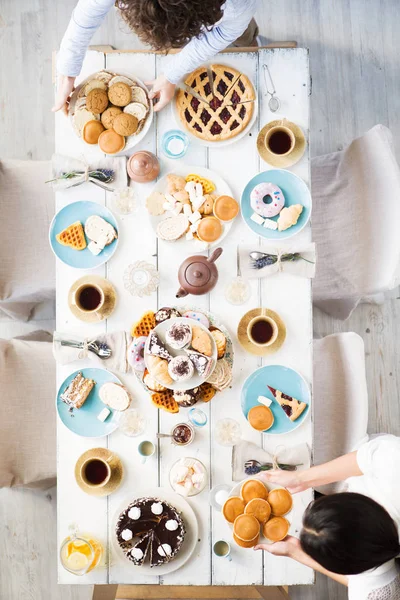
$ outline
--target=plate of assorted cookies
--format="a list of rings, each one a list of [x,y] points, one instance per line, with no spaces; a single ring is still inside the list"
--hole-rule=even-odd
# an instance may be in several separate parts
[[[150,394],[152,403],[157,407],[172,413],[177,413],[181,408],[190,407],[199,401],[208,402],[218,393],[230,386],[232,378],[233,352],[232,341],[226,329],[209,312],[189,307],[162,307],[155,313],[149,310],[134,325],[131,332],[133,340],[128,350],[128,361],[142,385]]]
[[[148,91],[143,82],[131,75],[117,74],[105,71],[101,71],[92,75],[79,84],[72,94],[69,109],[69,113],[75,133],[87,144],[98,148],[106,154],[114,155],[133,147],[141,141],[146,134],[151,124],[153,116],[153,106],[148,96]]]
[[[234,486],[222,509],[222,514],[233,530],[233,538],[237,545],[243,548],[251,548],[263,541],[271,543],[283,540],[288,534],[290,527],[290,522],[287,518],[293,507],[293,497],[287,489],[270,483],[266,484],[255,476],[241,482]]]
[[[239,204],[232,196],[231,189],[225,181],[215,173],[205,168],[184,166],[176,168],[174,172],[166,175],[157,182],[146,201],[146,205],[152,226],[158,238],[168,242],[178,242],[179,252],[200,252],[218,245],[228,233],[234,220],[240,212]]]

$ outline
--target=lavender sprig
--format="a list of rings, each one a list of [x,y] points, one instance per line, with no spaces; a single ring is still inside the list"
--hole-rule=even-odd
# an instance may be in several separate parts
[[[106,184],[111,183],[114,179],[115,172],[111,169],[97,169],[88,172],[88,177]],[[62,180],[66,180],[75,178],[80,177],[86,173],[83,171],[68,171],[70,172],[65,172],[61,175],[51,180],[46,181],[45,183],[49,183]]]
[[[251,267],[254,269],[259,270],[267,266],[270,266],[274,264],[278,261],[278,256],[273,254],[266,254],[260,258],[255,259],[251,259]],[[311,264],[315,264],[314,262],[309,260],[305,258],[299,253],[289,253],[281,255],[281,262],[293,262],[299,260],[303,260]]]

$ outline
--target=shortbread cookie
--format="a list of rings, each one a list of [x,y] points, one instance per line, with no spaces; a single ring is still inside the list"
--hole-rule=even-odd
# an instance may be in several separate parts
[[[217,358],[220,359],[224,357],[226,349],[226,338],[225,336],[220,330],[215,328],[210,331],[211,334],[214,339],[217,349]]]
[[[116,106],[124,107],[128,105],[131,101],[132,95],[131,87],[126,83],[120,81],[110,85],[108,92],[108,97],[111,103]]]
[[[133,103],[137,102],[142,104],[148,108],[148,101],[146,93],[144,89],[139,86],[133,86],[131,87],[132,93],[132,101]]]
[[[146,117],[147,111],[147,106],[142,103],[138,102],[130,102],[124,109],[124,113],[130,114],[130,115],[134,116],[140,121]]]
[[[166,199],[163,193],[157,192],[153,192],[147,197],[146,202],[146,207],[149,213],[153,216],[159,216],[165,213],[164,205]]]

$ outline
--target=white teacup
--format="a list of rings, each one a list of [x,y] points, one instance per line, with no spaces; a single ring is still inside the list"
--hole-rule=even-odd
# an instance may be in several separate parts
[[[259,347],[267,347],[272,345],[276,341],[279,332],[277,323],[270,317],[266,315],[259,315],[250,320],[247,327],[247,335],[249,340],[255,345]],[[272,331],[270,337],[264,341],[259,338],[255,337],[256,327],[257,329],[257,324],[263,322],[268,323]]]
[[[77,288],[73,293],[72,302],[81,313],[100,313],[105,303],[105,293],[99,285],[92,283],[84,283]]]
[[[142,461],[140,462],[145,463],[147,459],[154,455],[156,451],[156,447],[154,443],[148,440],[143,440],[138,446],[138,450],[139,454],[141,457]]]

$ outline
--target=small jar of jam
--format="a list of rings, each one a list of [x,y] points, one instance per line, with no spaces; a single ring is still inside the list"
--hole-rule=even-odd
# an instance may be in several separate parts
[[[186,446],[190,444],[194,439],[195,433],[194,429],[190,423],[177,423],[173,428],[171,432],[172,440],[173,443],[178,446]]]

